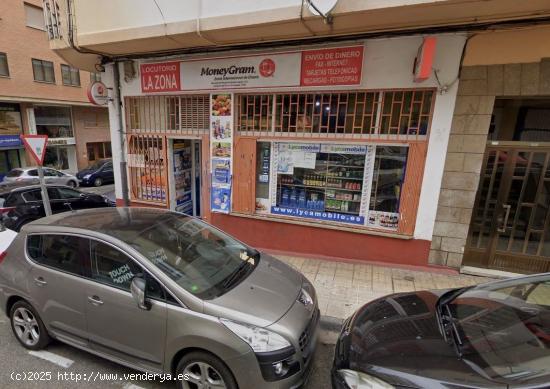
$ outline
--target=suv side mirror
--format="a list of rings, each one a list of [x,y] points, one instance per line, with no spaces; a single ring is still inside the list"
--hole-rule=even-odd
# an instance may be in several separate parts
[[[146,282],[143,278],[136,276],[132,280],[130,287],[131,293],[139,308],[144,310],[148,310],[151,308],[149,303],[146,299]]]

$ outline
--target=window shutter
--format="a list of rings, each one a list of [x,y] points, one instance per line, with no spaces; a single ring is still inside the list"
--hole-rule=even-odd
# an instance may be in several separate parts
[[[252,214],[255,209],[255,188],[256,162],[256,139],[248,137],[239,137],[236,142],[234,147],[233,170],[233,181],[232,212]]]
[[[427,142],[420,142],[416,143],[411,143],[409,148],[405,178],[401,192],[401,199],[400,212],[401,218],[399,225],[398,232],[407,235],[412,235],[414,232],[419,201],[423,177],[424,166],[427,150]]]

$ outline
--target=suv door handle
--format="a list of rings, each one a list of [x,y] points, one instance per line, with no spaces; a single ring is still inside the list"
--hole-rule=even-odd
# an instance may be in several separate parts
[[[47,283],[44,279],[44,278],[40,276],[40,277],[35,278],[34,281],[36,285],[41,287],[42,286],[47,285]]]
[[[88,301],[92,304],[96,306],[99,306],[104,304],[104,303],[98,296],[94,295],[95,296],[88,297]]]

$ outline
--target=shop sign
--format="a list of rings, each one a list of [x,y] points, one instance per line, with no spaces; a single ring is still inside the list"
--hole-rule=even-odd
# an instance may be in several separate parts
[[[56,146],[73,145],[76,143],[75,140],[75,138],[49,138],[49,140],[48,142],[49,146]]]
[[[227,90],[284,87],[352,85],[359,85],[361,81],[363,62],[364,45],[357,46],[320,49],[280,53],[271,53],[220,58],[140,64],[141,80],[141,88],[143,93],[208,90]]]
[[[313,219],[331,221],[336,222],[340,222],[363,225],[365,221],[364,217],[355,215],[345,214],[334,212],[323,211],[317,210],[311,210],[296,208],[290,208],[278,206],[271,206],[271,213],[274,214],[289,216],[309,218]]]
[[[140,64],[141,84],[142,92],[146,93],[165,92],[172,92],[181,90],[180,69],[180,62],[176,61],[171,62]]]
[[[231,208],[231,181],[233,146],[233,95],[229,93],[210,94],[210,142],[211,148],[210,152],[211,180],[212,185],[211,190],[211,211],[216,212],[229,213]]]
[[[333,48],[305,51],[302,54],[300,86],[321,86],[344,85],[357,85],[361,83],[361,79],[363,62],[363,46],[354,46],[356,47]]]
[[[0,148],[16,148],[21,146],[22,142],[19,135],[0,135]]]
[[[299,74],[296,70],[300,68],[300,53],[287,53],[285,54],[270,54],[202,60],[185,61],[181,63],[181,80],[182,90],[204,90],[235,89],[265,87],[276,87],[295,86],[299,84]]]
[[[324,153],[348,154],[364,155],[367,151],[367,146],[361,145],[341,145],[325,144],[321,144],[321,152]]]
[[[104,83],[100,81],[95,81],[88,86],[87,95],[90,102],[96,105],[101,106],[107,105],[109,101],[108,89]]]

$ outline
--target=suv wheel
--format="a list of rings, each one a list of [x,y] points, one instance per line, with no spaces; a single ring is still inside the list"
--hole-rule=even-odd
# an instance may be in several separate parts
[[[68,182],[68,186],[72,188],[76,188],[77,184],[76,182],[71,180],[71,181]]]
[[[179,377],[184,377],[180,382],[180,388],[185,389],[207,388],[234,389],[238,388],[235,380],[229,368],[218,358],[206,352],[191,352],[183,357],[178,364],[176,371]]]
[[[103,183],[102,179],[99,177],[94,180],[94,186],[97,187],[101,186]]]
[[[11,325],[14,333],[18,341],[26,348],[32,350],[38,350],[43,348],[49,344],[50,338],[43,323],[38,315],[31,305],[24,301],[17,301],[10,310]]]

